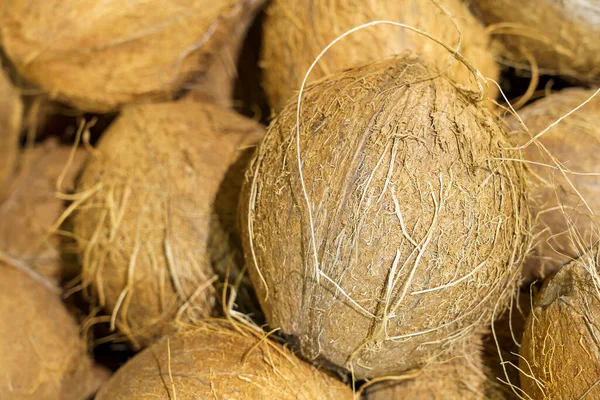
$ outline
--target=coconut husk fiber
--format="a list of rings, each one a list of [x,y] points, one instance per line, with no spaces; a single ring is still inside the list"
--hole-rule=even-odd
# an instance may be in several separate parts
[[[158,0],[136,2],[83,0],[75,3],[65,0],[33,2],[22,0],[10,0],[6,6],[1,31],[3,47],[20,74],[52,97],[80,109],[93,112],[107,112],[115,110],[126,104],[171,99],[188,83],[200,77],[209,69],[217,54],[232,38],[232,33],[241,26],[248,26],[263,0],[186,0],[182,1]]]
[[[249,153],[262,134],[263,128],[254,122],[216,105],[186,102],[141,105],[125,108],[121,115],[104,133],[84,170],[77,189],[80,195],[73,221],[75,236],[80,243],[80,252],[82,283],[92,303],[103,307],[111,317],[111,325],[118,328],[135,347],[141,347],[175,328],[172,322],[191,322],[211,315],[215,304],[215,272],[231,270],[231,277],[239,268],[243,258],[236,242],[234,228],[239,190]]]
[[[285,0],[273,0],[267,9],[264,27],[261,63],[263,69],[264,85],[271,107],[278,111],[284,106],[287,100],[297,92],[307,71],[320,52],[332,41],[347,31],[360,25],[377,20],[389,20],[406,24],[432,35],[455,49],[462,35],[460,52],[480,70],[484,76],[497,80],[499,70],[489,49],[489,39],[483,28],[461,0],[445,0],[436,2],[452,15],[452,20],[435,2],[428,0],[417,1],[403,0],[373,2],[358,0],[336,0],[332,1],[310,0],[303,1]],[[408,29],[387,25],[379,25],[351,34],[332,47],[320,60],[309,77],[309,82],[346,68],[383,59],[410,50],[421,55],[437,68],[444,69],[452,63],[452,56],[441,46],[430,39]],[[461,84],[474,87],[474,82],[468,70],[455,61],[449,71],[451,76]],[[490,86],[490,97],[495,97],[497,91]]]
[[[589,249],[593,243],[599,240],[600,187],[600,98],[596,97],[546,132],[537,140],[540,145],[532,143],[523,149],[523,158],[527,161],[531,191],[531,210],[536,214],[534,232],[536,245],[525,266],[524,277],[529,280],[547,277],[562,265],[577,257]],[[510,124],[516,131],[515,137],[521,146],[531,141],[531,135],[536,135],[586,101],[595,92],[583,89],[568,89],[551,95],[528,106],[519,112],[530,133],[526,132],[514,118],[508,120]],[[559,162],[563,171],[559,170],[555,162]]]
[[[474,93],[457,90],[446,75],[439,75],[419,59],[403,57],[372,64],[333,75],[309,87],[303,95],[297,134],[296,100],[290,102],[271,125],[248,170],[241,200],[244,247],[249,270],[268,322],[294,338],[301,354],[306,358],[355,373],[356,379],[396,374],[436,361],[444,362],[479,326],[490,322],[494,308],[499,316],[517,285],[519,256],[527,242],[528,220],[521,163],[506,161],[519,156],[510,150],[506,134],[483,104],[472,98]]]
[[[64,198],[58,195],[73,192],[75,177],[80,171],[87,157],[85,149],[73,150],[70,146],[59,145],[55,140],[47,140],[41,145],[23,150],[20,157],[19,170],[13,180],[10,193],[0,204],[0,260],[10,263],[24,264],[57,285],[68,273],[67,269],[71,270],[75,269],[75,265],[66,265],[62,256],[63,250],[60,236],[54,233],[61,227],[56,225],[65,209]]]
[[[473,0],[489,26],[488,31],[500,40],[506,50],[501,53],[512,64],[518,67],[530,69],[532,58],[540,72],[568,77],[587,84],[597,85],[600,81],[600,11],[596,0],[561,1],[549,0],[532,0],[523,2],[516,0]]]
[[[19,138],[22,120],[23,106],[19,92],[13,87],[8,77],[2,69],[0,64],[0,202],[6,194],[8,183],[14,172],[18,158]]]
[[[84,341],[80,338],[79,328],[62,303],[59,294],[50,290],[39,282],[44,279],[31,270],[19,269],[0,262],[0,315],[3,321],[0,327],[0,398],[15,400],[34,400],[45,399],[68,400],[82,400],[94,394],[106,376],[106,372],[94,368],[88,355]]]
[[[522,387],[532,400],[543,399],[553,400],[564,399],[600,399],[600,345],[598,339],[600,335],[600,325],[598,317],[600,313],[600,299],[598,277],[600,256],[597,245],[592,250],[562,268],[546,281],[535,301],[533,312],[528,319],[521,348],[521,379]]]
[[[162,339],[135,357],[122,367],[100,391],[97,400],[112,400],[168,398],[185,400],[200,399],[294,399],[353,400],[353,393],[349,387],[297,358],[288,350],[264,337],[256,337],[257,333],[240,327],[236,329],[224,322],[206,322],[192,330],[178,333],[171,337]]]

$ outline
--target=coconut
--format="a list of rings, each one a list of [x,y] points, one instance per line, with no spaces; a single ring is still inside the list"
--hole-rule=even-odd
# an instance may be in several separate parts
[[[558,268],[589,249],[590,245],[599,240],[600,206],[600,130],[600,98],[593,98],[590,102],[571,114],[542,135],[538,140],[542,146],[532,143],[523,149],[523,157],[526,161],[530,172],[529,176],[531,183],[531,208],[536,216],[535,235],[537,244],[527,262],[524,273],[526,278],[530,280],[548,276]],[[508,121],[517,131],[514,136],[522,146],[531,141],[531,136],[539,133],[583,103],[594,93],[590,90],[578,89],[568,89],[539,100],[520,111],[520,116],[531,133],[524,132],[514,118]],[[556,166],[556,159],[567,172],[560,171]]]
[[[563,399],[600,398],[599,376],[600,366],[600,349],[598,343],[600,332],[600,325],[598,317],[600,313],[600,296],[598,286],[598,278],[600,255],[597,246],[580,258],[569,263],[547,280],[536,299],[532,315],[528,318],[521,348],[521,386],[531,399],[545,399],[554,400]]]
[[[73,192],[75,176],[79,173],[87,156],[86,151],[82,149],[74,150],[67,146],[62,146],[53,140],[48,140],[41,145],[23,151],[20,157],[19,172],[14,179],[11,191],[6,199],[0,203],[0,259],[12,264],[17,263],[26,265],[55,283],[59,283],[64,276],[68,274],[67,268],[75,269],[73,265],[66,265],[63,256],[63,249],[60,237],[53,232],[61,226],[59,220],[64,211],[64,199],[57,194]]]
[[[300,353],[308,359],[350,370],[358,378],[395,374],[436,360],[442,362],[451,357],[454,349],[481,325],[489,323],[495,307],[498,316],[518,282],[517,263],[529,227],[521,164],[508,161],[515,158],[505,133],[488,110],[471,96],[475,94],[455,89],[451,80],[414,58],[396,58],[335,74],[305,90],[297,127],[297,101],[290,102],[271,125],[247,173],[241,206],[246,261],[269,324],[296,338]]]
[[[482,25],[476,20],[462,0],[422,1],[398,0],[394,1],[368,2],[362,0],[308,1],[274,0],[267,9],[264,25],[263,42],[261,61],[263,69],[265,91],[272,107],[279,111],[300,86],[308,69],[319,54],[328,44],[347,31],[360,25],[378,20],[389,20],[405,24],[425,32],[455,48],[461,41],[460,52],[480,70],[484,76],[497,79],[499,70],[489,49],[489,39]],[[437,68],[444,69],[452,63],[452,56],[441,46],[429,38],[405,28],[387,25],[379,25],[351,34],[329,49],[313,70],[308,80],[316,80],[331,73],[350,67],[378,60],[410,50],[420,54]],[[474,86],[470,73],[464,66],[455,61],[449,72],[456,81],[464,85]],[[496,90],[492,89],[491,97],[495,97]]]
[[[239,27],[247,27],[263,0],[187,0],[181,1],[157,0],[129,3],[115,0],[109,1],[83,0],[74,5],[68,0],[53,0],[33,3],[25,0],[10,0],[6,6],[1,31],[2,43],[8,56],[22,75],[54,98],[86,111],[105,112],[114,110],[125,104],[171,99],[186,84],[202,76],[210,67],[221,48],[225,46]]]
[[[50,290],[43,283],[43,279],[34,272],[26,269],[19,269],[0,262],[0,315],[5,322],[0,325],[0,392],[3,398],[14,400],[39,399],[80,400],[88,397],[96,391],[101,382],[102,373],[95,373],[84,342],[79,335],[79,328],[62,303],[58,293]]]
[[[215,301],[215,271],[237,270],[243,257],[237,249],[233,226],[236,218],[237,198],[250,148],[262,135],[262,127],[252,121],[214,105],[188,102],[132,106],[125,109],[120,116],[104,133],[95,152],[83,171],[78,187],[80,197],[73,220],[74,232],[81,244],[82,280],[83,287],[90,287],[91,302],[104,307],[112,317],[111,324],[120,328],[135,347],[144,346],[173,328],[172,321],[189,322],[211,315]]]
[[[297,358],[288,350],[241,327],[234,329],[226,323],[204,323],[193,330],[179,333],[169,338],[164,338],[136,356],[114,374],[113,378],[100,390],[97,400],[155,399],[164,397],[184,399],[212,398],[225,399],[353,399],[352,390],[347,386]]]
[[[474,0],[485,20],[492,26],[487,30],[497,34],[506,50],[503,55],[512,63],[521,68],[529,68],[532,57],[542,73],[560,75],[573,78],[584,83],[595,84],[600,83],[600,10],[596,0],[559,1],[553,0],[534,0],[523,2],[516,0]]]
[[[18,156],[19,136],[21,127],[23,107],[20,95],[10,82],[8,77],[0,66],[0,201],[4,196],[6,191],[6,187],[14,171]]]

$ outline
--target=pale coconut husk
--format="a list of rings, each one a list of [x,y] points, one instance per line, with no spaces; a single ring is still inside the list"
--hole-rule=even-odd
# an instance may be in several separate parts
[[[496,34],[506,48],[503,54],[515,67],[530,68],[531,63],[530,58],[534,59],[541,72],[569,77],[585,83],[594,84],[600,83],[600,9],[596,0],[559,1],[553,0],[531,0],[527,1],[511,0],[473,0],[486,21],[491,25],[487,31]]]
[[[33,148],[23,150],[20,157],[18,174],[13,179],[10,193],[0,204],[0,260],[13,264],[24,264],[57,285],[68,272],[67,268],[73,270],[75,266],[65,264],[60,237],[54,233],[60,228],[60,218],[65,208],[65,199],[62,195],[73,191],[75,177],[80,171],[87,157],[86,151],[82,149],[73,149],[68,146],[61,146],[55,141],[49,140]]]
[[[6,6],[1,31],[2,43],[8,56],[22,75],[54,98],[84,110],[96,112],[114,111],[124,104],[172,99],[184,85],[199,77],[209,69],[220,49],[228,43],[233,32],[250,24],[257,8],[262,4],[263,0],[186,0],[182,1],[158,0],[128,3],[114,0],[108,1],[85,0],[74,3],[66,0],[55,0],[36,2],[21,0],[10,0]]]
[[[600,398],[600,333],[600,298],[598,278],[600,255],[597,246],[580,258],[563,267],[553,276],[549,278],[536,298],[532,315],[528,318],[521,349],[521,383],[524,390],[533,400],[542,399],[554,400],[565,399],[593,399]]]
[[[0,64],[0,202],[6,194],[8,184],[14,172],[18,158],[19,138],[22,120],[23,106],[19,92],[13,87],[8,77],[2,69]]]
[[[540,136],[537,143],[530,143],[523,151],[523,157],[528,165],[531,190],[530,200],[536,223],[534,227],[535,246],[525,266],[524,277],[529,280],[547,277],[562,265],[577,257],[589,249],[593,243],[599,240],[600,204],[600,98],[593,98],[590,102],[581,107]],[[519,115],[531,133],[524,132],[514,117],[508,121],[516,131],[515,138],[521,145],[529,144],[532,136],[542,132],[548,127],[586,101],[595,92],[582,89],[567,89],[538,101],[521,110]],[[560,163],[565,172],[558,169],[556,161]]]
[[[438,2],[441,8],[429,0],[412,1],[404,0],[373,2],[361,0],[336,0],[332,1],[310,0],[305,1],[285,0],[274,0],[267,9],[264,27],[261,63],[264,77],[264,86],[271,106],[278,112],[300,87],[307,70],[322,50],[332,41],[352,28],[377,20],[389,20],[405,24],[425,32],[455,48],[462,38],[460,52],[478,68],[484,76],[497,80],[499,70],[489,49],[489,39],[483,28],[461,0],[444,0]],[[330,48],[311,73],[309,82],[346,68],[383,59],[410,50],[421,55],[437,68],[445,69],[453,60],[449,53],[431,39],[405,28],[383,25],[369,28],[352,34]],[[472,76],[464,66],[455,61],[450,70],[450,75],[463,85],[474,87]],[[493,87],[491,97],[495,97],[496,91]],[[453,17],[448,16],[442,8],[446,9]]]
[[[93,394],[107,377],[107,372],[99,368],[94,369],[86,351],[86,346],[79,334],[79,328],[62,303],[59,294],[50,290],[40,282],[41,278],[31,271],[22,270],[0,262],[0,315],[4,321],[0,326],[0,397],[13,400],[36,400],[40,399],[79,400],[86,398]]]
[[[206,322],[190,331],[181,332],[169,338],[164,338],[136,356],[114,374],[113,378],[100,390],[97,400],[151,399],[167,397],[173,399],[311,399],[334,400],[353,399],[352,390],[347,386],[297,358],[288,350],[242,327],[235,328],[224,322]]]
[[[517,284],[519,256],[525,246],[528,223],[521,163],[506,161],[519,156],[505,147],[510,147],[506,135],[485,106],[455,88],[445,75],[440,76],[415,58],[396,58],[335,74],[307,88],[303,95],[298,134],[296,130],[296,101],[290,102],[271,125],[248,171],[241,204],[246,261],[269,324],[296,338],[301,353],[309,359],[347,369],[360,378],[400,373],[435,360],[446,361],[460,342],[504,309]]]
[[[91,302],[104,307],[111,317],[111,326],[119,328],[135,347],[145,346],[154,339],[175,328],[173,321],[191,322],[212,314],[215,303],[215,271],[238,270],[243,257],[237,247],[233,225],[236,220],[237,198],[249,151],[262,135],[263,128],[252,121],[217,106],[190,102],[180,102],[128,107],[103,135],[78,184],[79,200],[75,201],[77,210],[73,220],[75,236],[81,243],[82,286],[91,289]]]

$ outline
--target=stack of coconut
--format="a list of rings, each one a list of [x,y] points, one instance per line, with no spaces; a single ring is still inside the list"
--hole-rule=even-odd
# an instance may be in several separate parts
[[[131,399],[600,399],[600,166],[600,51],[600,6],[592,0],[574,2],[494,0],[161,0],[129,1],[5,0],[0,6],[1,73],[0,78],[0,344],[0,399],[120,400]],[[552,80],[570,88],[555,92]]]

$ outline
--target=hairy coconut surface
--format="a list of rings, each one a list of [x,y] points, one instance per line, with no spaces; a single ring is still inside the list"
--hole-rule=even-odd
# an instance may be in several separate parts
[[[5,7],[1,31],[2,43],[7,54],[21,74],[53,97],[81,109],[96,112],[105,112],[114,110],[127,103],[170,99],[188,82],[208,71],[220,49],[232,39],[231,35],[240,25],[247,26],[263,0],[193,0],[107,1],[85,0],[74,3],[67,0],[32,1],[24,0],[9,0]]]
[[[504,55],[518,67],[530,68],[530,58],[534,59],[541,72],[570,77],[582,82],[592,84],[600,84],[600,7],[597,0],[532,0],[524,2],[516,0],[473,0],[490,26],[487,31],[495,33],[505,46],[507,51]]]
[[[86,151],[82,149],[74,150],[70,147],[60,145],[51,139],[36,147],[23,150],[20,157],[18,173],[13,180],[11,192],[0,204],[0,259],[6,262],[26,265],[54,283],[59,283],[68,268],[75,269],[73,265],[67,266],[62,256],[61,239],[52,232],[60,227],[59,219],[65,210],[64,200],[58,193],[69,193],[73,191],[75,177],[80,171],[87,157]]]
[[[0,327],[0,398],[15,400],[36,400],[40,399],[79,400],[86,398],[96,391],[101,382],[101,374],[94,373],[91,360],[87,357],[85,344],[79,335],[79,328],[62,303],[59,294],[49,290],[39,282],[41,277],[26,269],[19,269],[0,262],[0,315],[4,321]]]
[[[596,97],[543,134],[539,139],[539,144],[532,143],[523,150],[523,157],[528,164],[531,190],[530,201],[532,210],[536,216],[535,232],[536,245],[525,267],[524,274],[527,279],[543,278],[553,273],[556,269],[587,251],[600,237],[599,219],[600,209],[600,98]],[[510,125],[517,130],[515,137],[521,146],[531,141],[531,135],[536,135],[586,101],[595,92],[583,89],[567,89],[535,102],[518,112],[531,133],[525,132],[514,118],[508,120]],[[558,169],[557,160],[562,169]]]
[[[0,201],[6,195],[7,187],[9,181],[14,171],[18,156],[19,137],[22,120],[23,107],[19,92],[13,87],[8,77],[2,69],[0,64]]]
[[[529,225],[523,186],[522,164],[504,160],[519,156],[503,148],[509,147],[505,133],[482,104],[472,99],[473,92],[459,92],[445,75],[440,76],[415,58],[395,58],[333,75],[308,88],[303,95],[297,143],[296,101],[290,101],[270,127],[248,171],[241,204],[245,253],[249,269],[269,323],[296,338],[304,357],[351,370],[359,378],[399,373],[434,360],[443,361],[482,324],[489,323],[495,307],[497,315],[503,310],[518,280],[518,260]]]
[[[214,105],[186,102],[134,106],[127,108],[103,135],[94,154],[85,168],[78,187],[80,198],[73,223],[75,235],[81,243],[82,279],[83,288],[91,285],[93,299],[113,317],[111,323],[119,328],[135,346],[142,346],[171,329],[173,320],[188,322],[210,315],[215,302],[213,284],[216,278],[214,271],[237,270],[242,254],[236,248],[233,228],[239,190],[248,157],[248,150],[262,136],[263,128],[252,121]]]
[[[377,20],[389,20],[409,25],[427,33],[455,48],[461,41],[460,52],[480,70],[484,76],[497,79],[499,70],[489,49],[489,41],[483,27],[470,12],[462,0],[444,0],[436,2],[425,0],[416,1],[406,0],[387,1],[341,0],[326,1],[316,0],[297,1],[293,0],[273,0],[267,9],[264,30],[261,62],[263,67],[264,85],[270,104],[278,112],[299,88],[307,71],[320,52],[332,41],[347,31],[357,26]],[[454,62],[448,73],[461,84],[473,86],[473,80],[468,70],[458,62],[439,44],[424,36],[404,28],[386,25],[380,25],[362,30],[346,37],[332,47],[320,60],[309,77],[311,81],[352,66],[375,61],[410,50],[421,55],[437,68],[443,69]],[[492,98],[496,92],[493,87]]]
[[[169,338],[164,338],[136,356],[120,369],[101,390],[97,400],[147,399],[166,398],[186,400],[211,398],[220,399],[353,399],[352,390],[347,386],[297,358],[287,349],[241,327],[233,329],[228,323],[204,323],[190,331],[181,332]]]
[[[600,296],[598,279],[600,255],[597,245],[580,258],[563,267],[553,276],[549,278],[536,298],[533,312],[528,319],[521,348],[521,359],[520,363],[522,388],[533,399],[591,399],[600,398],[600,324],[598,316],[600,315]]]

